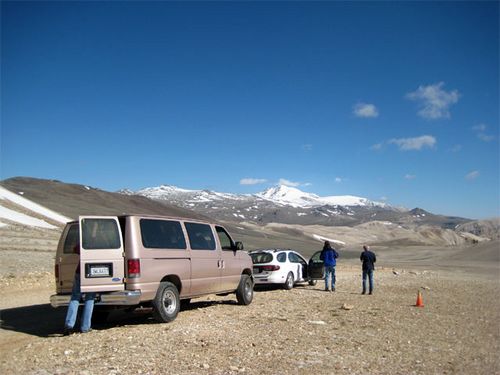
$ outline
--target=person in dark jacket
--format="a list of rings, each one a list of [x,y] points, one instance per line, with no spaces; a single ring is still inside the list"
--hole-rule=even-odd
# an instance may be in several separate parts
[[[325,291],[335,291],[335,286],[336,276],[335,274],[336,260],[339,256],[336,250],[332,248],[329,241],[325,241],[323,249],[320,258],[324,262],[325,276]],[[329,281],[331,278],[331,289],[329,286]]]
[[[376,254],[370,251],[368,245],[363,246],[364,251],[360,254],[360,259],[362,262],[362,294],[366,294],[366,280],[368,277],[369,283],[369,294],[371,295],[373,292],[373,276],[375,268],[374,264],[376,261]]]

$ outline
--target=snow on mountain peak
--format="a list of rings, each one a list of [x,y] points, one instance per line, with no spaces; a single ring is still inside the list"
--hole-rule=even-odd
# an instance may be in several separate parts
[[[350,206],[385,206],[385,204],[371,201],[365,198],[350,195],[321,197],[315,194],[304,192],[296,188],[290,187],[284,185],[280,185],[268,189],[261,193],[255,195],[259,197],[279,204],[288,205],[295,207],[310,207],[327,205]]]
[[[256,196],[266,200],[272,201],[279,204],[288,205],[295,207],[307,207],[317,205],[317,201],[321,198],[316,195],[311,193],[307,193],[295,188],[283,185],[272,187],[264,191],[265,192],[255,194]]]
[[[284,185],[279,185],[269,188],[262,192],[251,195],[245,194],[222,193],[209,190],[189,190],[170,185],[161,185],[157,187],[144,188],[138,191],[134,194],[142,195],[151,198],[156,199],[194,203],[205,203],[228,200],[247,200],[253,197],[268,201],[276,204],[289,206],[297,208],[306,208],[317,207],[327,205],[336,206],[386,206],[385,204],[371,201],[365,198],[350,195],[321,197],[315,194],[302,191],[296,188]],[[123,191],[124,194],[128,194],[128,191]]]

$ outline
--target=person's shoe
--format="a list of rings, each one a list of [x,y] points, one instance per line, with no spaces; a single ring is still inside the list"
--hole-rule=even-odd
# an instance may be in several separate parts
[[[372,295],[372,291],[371,292],[370,290],[369,295]]]
[[[74,329],[69,327],[65,327],[63,331],[63,336],[68,336],[74,333]]]
[[[84,331],[82,330],[79,332],[83,333],[87,333],[92,331],[92,328],[89,328],[91,329]]]
[[[361,294],[363,295],[366,294],[365,290],[364,292],[363,290]]]
[[[331,292],[335,292],[335,287],[332,287],[332,288]]]

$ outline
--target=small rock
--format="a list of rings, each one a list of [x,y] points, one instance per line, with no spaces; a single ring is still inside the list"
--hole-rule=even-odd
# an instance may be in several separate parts
[[[209,369],[211,367],[206,363],[205,363],[201,366],[205,369]]]
[[[343,304],[341,308],[341,309],[346,310],[351,310],[355,307],[353,305]]]

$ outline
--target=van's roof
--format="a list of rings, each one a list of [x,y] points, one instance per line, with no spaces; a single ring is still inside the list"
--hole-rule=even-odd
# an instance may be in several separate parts
[[[122,218],[131,217],[159,219],[176,220],[184,221],[197,222],[211,224],[215,224],[220,225],[214,221],[203,220],[186,217],[174,216],[169,216],[150,214],[133,214],[111,215],[102,215],[95,214],[91,215],[80,215],[86,217],[113,217]],[[74,220],[67,223],[75,223],[79,220]]]

